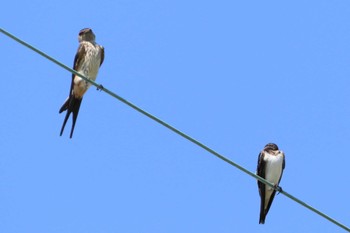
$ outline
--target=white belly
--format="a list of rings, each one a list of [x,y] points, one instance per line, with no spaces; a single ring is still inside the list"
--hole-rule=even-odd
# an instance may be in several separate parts
[[[283,159],[283,155],[284,154],[280,153],[276,155],[271,155],[267,153],[266,152],[264,159],[266,163],[265,174],[265,179],[272,183],[276,185],[278,185],[278,183],[282,174]],[[270,189],[272,189],[271,186]]]

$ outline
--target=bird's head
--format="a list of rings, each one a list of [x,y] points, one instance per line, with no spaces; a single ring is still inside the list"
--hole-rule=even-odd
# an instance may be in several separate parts
[[[264,150],[266,151],[275,150],[273,151],[279,150],[277,145],[273,143],[269,143],[265,145]]]
[[[83,28],[85,29],[80,30],[78,37],[79,42],[84,41],[95,42],[95,35],[92,30],[93,29],[87,28]]]

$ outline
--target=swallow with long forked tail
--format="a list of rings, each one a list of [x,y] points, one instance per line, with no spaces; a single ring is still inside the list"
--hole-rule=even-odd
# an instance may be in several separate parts
[[[95,81],[100,67],[104,60],[104,50],[103,46],[99,45],[95,42],[95,35],[89,27],[84,29],[80,30],[78,37],[79,43],[80,43],[74,60],[73,69],[86,77],[91,80]],[[88,89],[92,85],[80,77],[72,73],[72,78],[70,90],[68,97],[58,112],[61,113],[67,110],[67,112],[61,129],[60,136],[62,136],[65,126],[69,117],[71,113],[73,114],[72,121],[72,126],[70,136],[72,138],[75,126],[76,121],[79,111],[83,96]]]

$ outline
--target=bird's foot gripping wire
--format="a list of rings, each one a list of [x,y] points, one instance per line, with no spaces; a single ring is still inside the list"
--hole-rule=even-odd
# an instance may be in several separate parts
[[[96,90],[101,91],[104,89],[103,85],[101,83],[97,88]]]
[[[277,185],[275,185],[275,190],[278,192],[277,195],[281,192],[283,191],[282,187],[281,187]]]

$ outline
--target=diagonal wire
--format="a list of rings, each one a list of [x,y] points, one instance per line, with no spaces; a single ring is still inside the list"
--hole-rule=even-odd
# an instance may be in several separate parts
[[[245,173],[258,180],[268,186],[273,188],[277,191],[303,206],[315,213],[321,216],[338,226],[349,232],[350,232],[350,228],[344,225],[320,211],[290,194],[283,190],[279,187],[274,186],[274,184],[255,174],[251,172],[243,167],[220,154],[197,140],[191,137],[172,126],[135,105],[111,91],[106,88],[87,78],[83,75],[72,69],[48,55],[32,46],[24,41],[18,38],[1,28],[0,27],[0,32],[28,48],[36,52],[51,61],[70,72],[80,77],[91,84],[127,105],[135,110],[157,122],[167,128],[179,135],[190,141],[203,149],[240,170]]]

